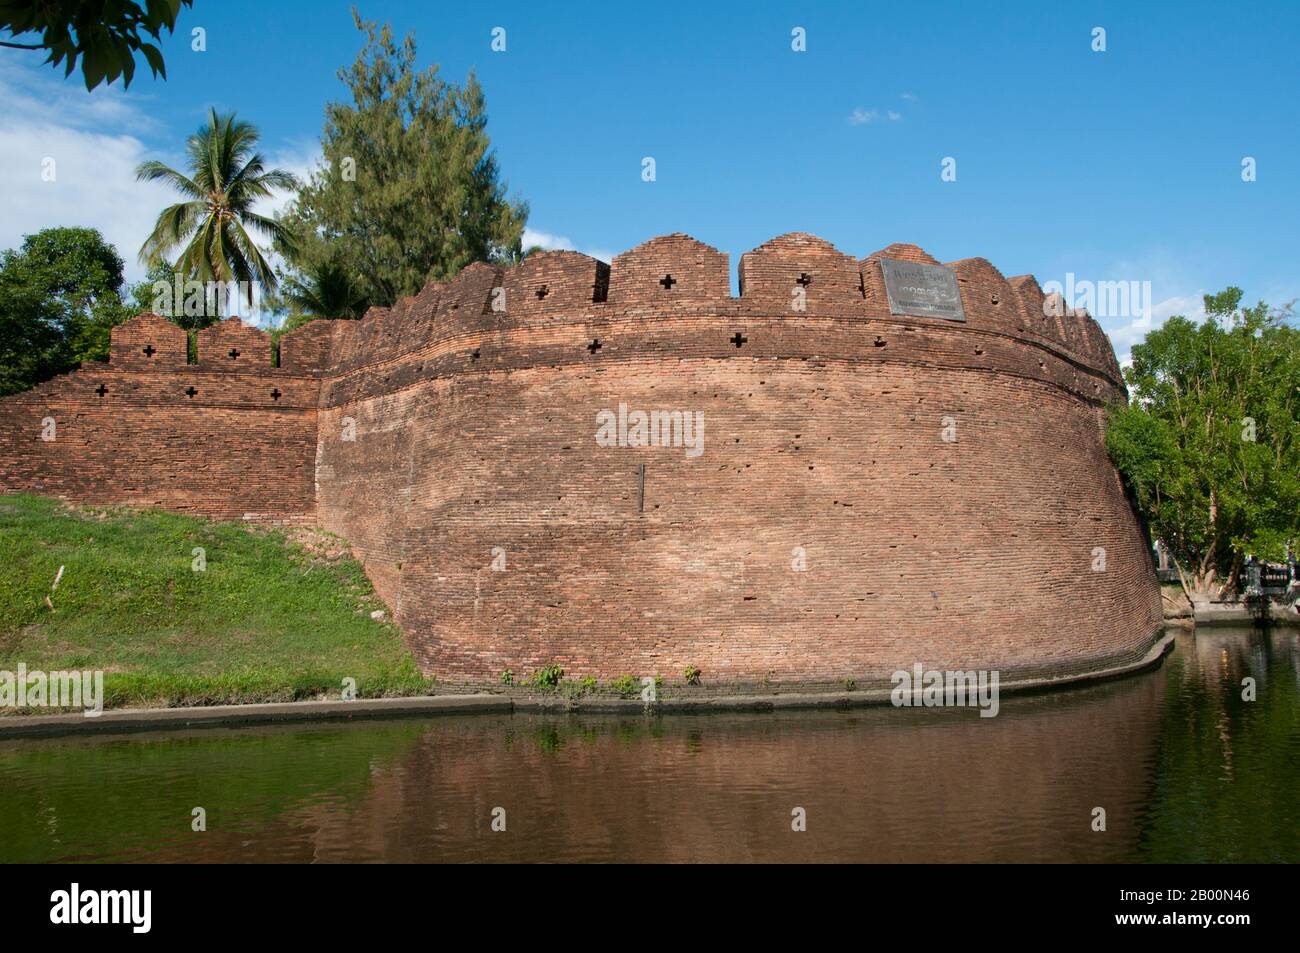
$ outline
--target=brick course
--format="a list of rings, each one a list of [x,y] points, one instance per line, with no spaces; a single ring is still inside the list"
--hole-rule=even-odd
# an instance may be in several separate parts
[[[1029,275],[1007,280],[983,258],[953,262],[967,322],[890,315],[878,260],[887,256],[934,263],[920,247],[895,244],[858,262],[814,236],[793,232],[741,256],[741,297],[729,295],[727,256],[683,234],[654,239],[604,264],[570,251],[535,254],[513,269],[481,264],[357,322],[313,322],[284,337],[276,368],[264,333],[228,320],[200,335],[198,365],[184,364],[184,333],[148,314],[114,330],[112,358],[0,401],[0,490],[41,492],[83,502],[153,505],[220,518],[313,521],[348,538],[426,670],[458,680],[560,664],[572,675],[677,675],[693,664],[709,678],[875,679],[919,661],[930,667],[1073,673],[1139,656],[1160,624],[1160,603],[1147,542],[1103,447],[1104,403],[1124,396],[1114,355],[1094,319],[1078,311],[1044,315],[1043,292]],[[690,458],[681,447],[600,447],[595,439],[598,412],[628,409],[703,412],[704,453]],[[56,419],[57,440],[40,440],[45,417]],[[1106,570],[1091,571],[1095,548],[1106,549]],[[807,572],[792,570],[795,547],[806,553]],[[955,424],[956,442],[941,439],[946,417]],[[494,552],[505,552],[506,571],[492,571]],[[801,286],[807,310],[791,307]],[[498,287],[506,310],[492,310]]]

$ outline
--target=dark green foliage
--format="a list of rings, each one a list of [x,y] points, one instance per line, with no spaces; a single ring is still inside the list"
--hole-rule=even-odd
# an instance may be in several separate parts
[[[1275,311],[1263,304],[1242,309],[1240,288],[1205,296],[1207,319],[1202,325],[1175,316],[1133,348],[1133,364],[1125,373],[1132,399],[1129,405],[1111,408],[1107,433],[1107,448],[1131,489],[1154,534],[1168,546],[1183,570],[1188,590],[1215,596],[1233,585],[1245,554],[1281,560],[1288,543],[1300,539],[1300,331],[1288,324],[1290,309]]]
[[[46,63],[65,66],[65,78],[74,71],[80,57],[86,89],[92,90],[103,81],[111,84],[121,76],[124,88],[128,87],[134,74],[136,53],[142,55],[154,76],[166,77],[165,63],[159,47],[145,38],[161,41],[162,30],[173,32],[181,6],[191,7],[194,0],[146,0],[142,3],[119,0],[0,0],[0,29],[15,37],[15,41],[0,41],[0,47],[49,51]],[[17,41],[18,36],[40,33],[39,41],[33,36]]]
[[[0,252],[0,395],[19,392],[58,374],[74,369],[80,361],[107,360],[110,329],[128,318],[132,311],[122,303],[119,291],[123,281],[123,261],[95,228],[62,227],[46,229],[25,238],[21,249]]]
[[[472,73],[463,87],[440,80],[436,65],[417,73],[415,39],[409,34],[398,47],[390,27],[360,20],[354,12],[357,25],[367,40],[354,65],[338,74],[351,93],[352,101],[328,104],[322,144],[324,163],[300,191],[284,219],[299,243],[293,262],[308,274],[330,262],[354,278],[358,290],[371,304],[390,306],[403,296],[417,293],[430,279],[447,280],[472,261],[518,259],[527,206],[507,199],[486,131],[487,118],[482,90]]]
[[[297,312],[310,318],[347,319],[361,318],[368,306],[367,299],[350,273],[337,263],[327,260],[308,267],[300,274],[292,276],[285,282],[283,297]]]

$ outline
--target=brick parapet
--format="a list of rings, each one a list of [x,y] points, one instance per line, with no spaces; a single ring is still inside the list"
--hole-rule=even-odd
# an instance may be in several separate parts
[[[438,363],[446,354],[463,349],[470,360],[514,368],[529,360],[522,353],[503,359],[500,352],[532,347],[532,337],[515,333],[568,325],[575,340],[588,332],[640,323],[646,347],[671,352],[694,320],[728,318],[788,323],[821,322],[831,337],[840,335],[843,320],[870,332],[878,321],[899,328],[935,328],[939,334],[992,332],[1024,343],[1032,353],[1047,352],[1090,379],[1078,393],[1089,398],[1104,398],[1123,389],[1118,367],[1097,323],[1084,312],[1045,313],[1042,292],[1030,276],[1008,281],[984,258],[951,262],[968,316],[964,323],[889,313],[879,262],[882,256],[938,264],[916,245],[893,245],[857,263],[814,236],[792,232],[741,256],[741,296],[732,298],[726,286],[726,256],[682,234],[656,239],[615,258],[612,267],[574,252],[539,252],[513,268],[473,265],[447,285],[438,285],[395,318],[393,312],[377,309],[336,337],[336,361],[330,373],[344,392],[355,390],[357,372],[398,379],[456,372]],[[852,355],[835,355],[826,343],[810,342],[781,356],[797,359],[826,356],[852,360]],[[926,361],[928,354],[900,354],[897,348],[879,357],[891,360]],[[793,306],[800,279],[806,280],[802,312]],[[1001,369],[1016,374],[1024,360],[1009,362]],[[564,357],[558,353],[536,358],[541,365]]]

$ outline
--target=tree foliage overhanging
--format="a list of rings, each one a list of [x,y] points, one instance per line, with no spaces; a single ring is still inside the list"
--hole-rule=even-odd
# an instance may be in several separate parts
[[[361,20],[354,10],[354,21],[367,40],[355,63],[338,74],[350,90],[352,102],[329,103],[322,142],[323,162],[286,213],[284,221],[297,238],[296,267],[314,273],[329,263],[354,277],[358,293],[372,304],[390,306],[402,297],[418,292],[430,279],[448,279],[472,261],[519,258],[527,205],[507,197],[487,133],[484,95],[472,72],[463,87],[440,79],[436,65],[417,72],[415,39],[410,34],[397,46],[390,26]]]
[[[181,6],[192,6],[193,0],[145,0],[144,4],[126,0],[0,0],[0,29],[9,33],[14,39],[0,42],[0,46],[48,52],[46,63],[65,66],[65,77],[71,75],[80,59],[86,90],[92,90],[103,81],[110,85],[121,76],[125,89],[134,77],[136,53],[142,55],[154,75],[166,78],[165,62],[160,48],[145,37],[161,42],[162,31],[173,32]]]
[[[1107,432],[1108,451],[1134,493],[1154,536],[1162,540],[1176,560],[1189,593],[1198,599],[1221,596],[1237,584],[1244,556],[1278,561],[1300,537],[1300,330],[1292,325],[1290,307],[1276,311],[1263,303],[1243,309],[1240,288],[1205,296],[1206,320],[1199,325],[1181,316],[1172,318],[1132,348],[1132,365],[1125,372],[1131,403],[1111,409]]]

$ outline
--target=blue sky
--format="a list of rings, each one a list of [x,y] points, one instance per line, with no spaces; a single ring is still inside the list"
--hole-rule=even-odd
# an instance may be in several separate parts
[[[398,35],[415,30],[421,65],[438,63],[449,80],[475,70],[487,93],[492,139],[509,189],[530,202],[533,239],[606,257],[658,234],[682,230],[731,254],[733,271],[741,253],[787,230],[809,230],[857,257],[896,241],[919,243],[941,261],[982,255],[1008,275],[1032,272],[1042,280],[1150,281],[1153,318],[1100,316],[1120,352],[1170,313],[1198,314],[1200,294],[1238,283],[1250,298],[1280,303],[1300,295],[1297,252],[1300,72],[1294,64],[1300,4],[1259,5],[1244,11],[1213,3],[1031,3],[464,4],[359,2],[362,16],[390,21]],[[0,247],[44,226],[71,224],[100,226],[132,266],[151,219],[170,196],[134,182],[129,170],[143,157],[179,161],[180,146],[210,105],[234,110],[263,129],[265,153],[277,163],[303,173],[315,159],[325,103],[344,94],[335,72],[353,60],[361,42],[345,2],[326,0],[197,0],[164,46],[170,78],[91,94],[26,53],[0,49],[0,204]],[[40,182],[40,160],[50,154],[60,161],[58,182]],[[957,181],[940,181],[944,156],[957,159]],[[491,52],[491,30],[505,27],[507,52]],[[791,29],[807,31],[807,52],[791,51]],[[207,51],[192,52],[190,30],[205,28]],[[657,181],[640,179],[644,156],[656,158]],[[1243,183],[1240,163],[1256,159],[1258,181]],[[1091,50],[1096,26],[1106,29],[1106,52]]]

